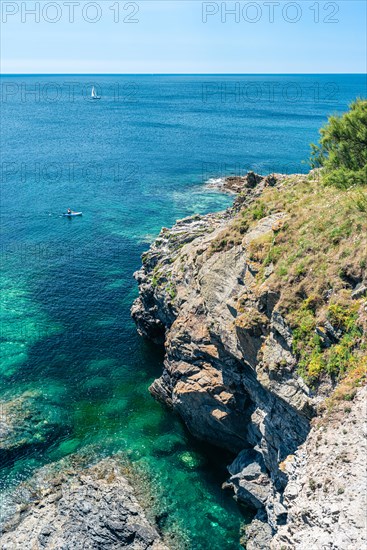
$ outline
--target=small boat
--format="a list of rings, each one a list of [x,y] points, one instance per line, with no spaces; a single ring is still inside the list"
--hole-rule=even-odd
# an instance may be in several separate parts
[[[94,86],[92,87],[91,98],[94,99],[101,99],[101,97],[97,95],[97,93]]]
[[[63,213],[64,218],[65,217],[69,217],[82,216],[82,212],[72,212],[70,213]]]

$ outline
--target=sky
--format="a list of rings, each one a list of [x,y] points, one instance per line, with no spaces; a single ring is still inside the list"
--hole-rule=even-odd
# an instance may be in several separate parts
[[[1,0],[1,72],[6,74],[47,73],[82,74],[149,73],[366,73],[366,54],[367,2],[363,0],[341,0],[331,1],[300,0],[293,2],[286,0],[231,1],[171,0],[137,0],[133,2],[120,0],[63,0],[15,1]]]

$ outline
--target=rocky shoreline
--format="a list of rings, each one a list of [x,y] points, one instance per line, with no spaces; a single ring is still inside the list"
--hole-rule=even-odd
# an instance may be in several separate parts
[[[2,528],[0,539],[0,550],[49,549],[69,549],[78,550],[95,549],[168,550],[155,526],[151,525],[136,498],[120,462],[113,458],[105,459],[92,466],[79,465],[76,457],[74,461],[70,459],[58,469],[55,464],[50,473],[46,467],[17,489],[18,501],[15,512]]]
[[[176,411],[195,437],[232,452],[234,460],[228,466],[228,479],[223,488],[232,491],[235,499],[253,508],[254,520],[246,528],[241,544],[248,550],[364,550],[367,544],[366,503],[366,417],[367,389],[357,382],[349,388],[345,400],[330,402],[336,387],[336,381],[324,374],[316,386],[308,383],[300,373],[294,344],[295,334],[281,301],[282,288],[274,284],[277,267],[272,260],[261,266],[257,256],[264,243],[272,242],[294,214],[279,207],[269,213],[262,211],[260,200],[271,189],[291,195],[296,185],[309,184],[314,174],[287,176],[273,173],[265,178],[250,172],[246,177],[226,178],[220,185],[220,190],[235,194],[234,204],[227,211],[179,220],[171,229],[163,228],[159,236],[142,258],[143,266],[135,275],[139,285],[139,296],[132,306],[132,314],[140,334],[165,347],[164,373],[149,387],[152,395]],[[21,550],[25,548],[167,550],[181,542],[163,540],[158,528],[159,518],[150,517],[149,504],[144,511],[141,504],[150,499],[134,496],[141,486],[118,455],[93,464],[92,454],[75,455],[41,468],[31,479],[19,485],[11,496],[7,519],[1,526],[0,550]],[[0,402],[0,454],[3,461],[10,461],[30,445],[44,448],[69,429],[63,409],[51,407],[40,391],[27,391]],[[341,290],[347,289],[349,302],[353,302],[353,323],[362,326],[356,337],[363,350],[363,336],[367,328],[367,277],[361,268],[358,272],[348,271]],[[321,317],[314,331],[324,347],[341,346],[343,328]],[[251,210],[250,224],[243,214]],[[322,299],[328,301],[331,295],[329,289]],[[294,293],[306,290],[295,286]]]
[[[287,212],[281,211],[261,216],[250,226],[240,225],[237,232],[240,238],[228,243],[225,232],[240,210],[248,209],[270,187],[284,188],[292,178],[302,180],[309,176],[298,175],[289,176],[274,174],[264,177],[251,173],[243,178],[228,178],[220,188],[238,194],[232,208],[220,213],[192,217],[178,221],[172,229],[163,228],[159,236],[142,258],[143,266],[135,275],[139,288],[139,295],[132,308],[132,315],[140,334],[158,343],[164,343],[166,354],[162,376],[153,383],[150,390],[154,396],[178,412],[194,436],[231,451],[238,455],[228,468],[230,476],[225,486],[233,490],[236,498],[255,508],[255,519],[247,530],[246,545],[247,550],[326,548],[344,549],[361,548],[366,536],[360,516],[349,545],[332,529],[320,544],[314,536],[323,521],[309,519],[324,513],[322,508],[307,515],[302,514],[299,503],[308,498],[304,488],[302,460],[319,462],[318,451],[314,447],[311,427],[320,405],[333,388],[327,380],[316,392],[307,385],[298,372],[291,328],[278,305],[280,295],[269,283],[275,268],[270,262],[259,284],[258,267],[251,254],[255,245],[278,231],[287,220]],[[288,496],[289,487],[297,487],[297,493]],[[339,493],[338,499],[348,505],[347,497]],[[363,433],[356,414],[357,434]],[[350,445],[359,448],[361,436]],[[299,538],[294,530],[310,534]],[[305,447],[308,459],[300,458]],[[290,477],[299,481],[290,485]],[[364,482],[358,471],[359,482]]]

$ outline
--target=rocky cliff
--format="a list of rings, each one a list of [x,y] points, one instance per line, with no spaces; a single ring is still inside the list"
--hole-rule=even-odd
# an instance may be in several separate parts
[[[289,457],[284,466],[289,480],[283,495],[284,503],[288,511],[289,517],[288,523],[280,527],[271,545],[272,550],[290,550],[294,548],[314,548],[360,550],[366,549],[367,527],[367,518],[365,514],[367,507],[366,489],[367,485],[366,459],[367,453],[367,415],[367,387],[358,391],[352,403],[339,406],[330,413],[325,413],[315,424],[306,441],[298,450],[294,456]]]
[[[248,530],[247,548],[269,548],[272,536],[290,522],[289,503],[284,493],[290,474],[284,466],[308,438],[312,420],[317,414],[318,408],[333,391],[337,376],[328,375],[331,350],[349,333],[345,327],[331,322],[330,304],[340,292],[349,292],[348,303],[353,301],[351,294],[357,291],[353,320],[358,328],[364,303],[363,263],[349,278],[321,290],[306,270],[302,274],[295,258],[284,278],[280,260],[282,251],[293,246],[283,235],[292,230],[302,212],[291,211],[283,197],[295,196],[294,203],[304,205],[304,196],[316,177],[271,175],[265,178],[250,173],[246,178],[230,178],[223,186],[238,194],[233,207],[224,212],[179,220],[172,229],[163,228],[159,236],[143,257],[143,266],[135,275],[139,285],[139,296],[132,308],[132,314],[140,334],[165,345],[166,354],[162,376],[151,385],[151,393],[179,413],[191,432],[200,439],[228,449],[238,455],[228,469],[230,476],[226,486],[232,488],[237,499],[251,505],[257,511],[255,520]],[[310,339],[310,351],[302,345],[302,323],[296,315],[305,308],[314,321],[310,334],[305,333],[304,340]],[[323,292],[317,306],[308,306],[315,299],[308,285],[319,293]],[[305,363],[308,353],[321,362],[316,372],[313,364]],[[362,328],[358,330],[353,350],[361,348]],[[306,548],[300,540],[292,539],[290,548]],[[318,342],[317,355],[311,345],[316,337]],[[324,548],[348,548],[341,545]],[[280,540],[288,540],[285,533]]]

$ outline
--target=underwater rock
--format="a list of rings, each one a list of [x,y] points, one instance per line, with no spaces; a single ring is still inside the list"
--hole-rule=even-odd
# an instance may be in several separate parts
[[[59,407],[51,403],[38,391],[28,391],[9,399],[0,400],[0,407],[1,412],[0,421],[0,456],[7,457],[16,452],[21,448],[29,446],[37,446],[46,444],[55,439],[68,430],[68,424],[65,412]]]

